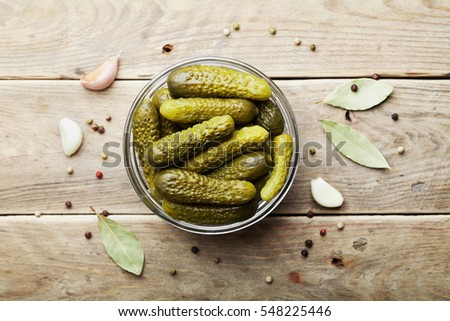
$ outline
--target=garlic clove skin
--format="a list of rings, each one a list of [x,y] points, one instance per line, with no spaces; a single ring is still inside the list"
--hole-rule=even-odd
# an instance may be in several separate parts
[[[61,140],[63,148],[64,153],[69,157],[76,153],[80,147],[82,143],[83,138],[83,134],[80,126],[74,121],[68,118],[62,118],[59,123],[59,128],[61,136]]]
[[[320,205],[324,207],[331,208],[340,207],[343,203],[344,199],[341,193],[322,178],[318,176],[318,178],[311,180],[311,191],[313,199]]]
[[[82,85],[86,88],[92,90],[103,90],[111,86],[117,76],[119,64],[120,53],[113,57],[107,59],[105,62],[98,66],[92,71],[83,75],[80,80]]]

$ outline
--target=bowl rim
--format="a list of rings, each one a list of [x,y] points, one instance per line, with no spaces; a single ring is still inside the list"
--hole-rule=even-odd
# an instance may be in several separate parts
[[[148,208],[155,214],[170,224],[182,230],[196,234],[211,235],[225,234],[239,231],[252,225],[258,222],[270,214],[282,201],[290,189],[295,179],[300,158],[300,135],[294,112],[289,102],[286,97],[276,84],[268,77],[256,68],[244,62],[235,59],[215,56],[205,56],[182,60],[164,69],[147,82],[133,101],[125,121],[122,139],[124,165],[131,183],[137,194]],[[270,99],[275,100],[277,104],[282,103],[280,109],[283,115],[285,122],[285,127],[290,128],[289,134],[293,137],[293,153],[287,179],[282,188],[274,198],[270,202],[260,201],[257,212],[251,217],[243,221],[225,225],[217,226],[203,226],[181,221],[176,221],[166,214],[162,208],[157,206],[158,202],[148,191],[148,185],[142,174],[142,170],[137,159],[132,142],[132,120],[135,111],[144,98],[150,93],[152,94],[162,86],[156,86],[152,92],[152,87],[167,75],[174,70],[196,64],[209,65],[207,64],[218,65],[225,64],[225,67],[248,72],[262,78],[268,82],[272,90],[272,95]],[[139,170],[135,171],[133,166],[137,167]],[[263,207],[264,212],[259,214]]]

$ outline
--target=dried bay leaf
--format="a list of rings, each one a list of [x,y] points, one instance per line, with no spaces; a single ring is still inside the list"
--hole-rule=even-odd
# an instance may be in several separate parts
[[[349,110],[366,110],[375,106],[382,102],[390,95],[393,90],[392,86],[380,81],[376,81],[368,78],[361,78],[352,80],[335,88],[323,101],[324,102],[333,106],[343,108]],[[351,87],[354,83],[358,88],[356,92],[351,91]]]
[[[142,272],[144,264],[144,253],[140,242],[136,236],[130,230],[111,219],[97,213],[98,223],[101,238],[104,246],[108,254],[116,264],[126,271],[139,276]]]
[[[331,141],[342,154],[353,161],[361,165],[372,168],[390,168],[389,165],[381,153],[373,144],[370,140],[357,131],[346,125],[329,120],[320,120],[320,123],[327,133],[331,133],[331,135],[327,135]],[[340,147],[339,143],[344,142],[346,143]]]

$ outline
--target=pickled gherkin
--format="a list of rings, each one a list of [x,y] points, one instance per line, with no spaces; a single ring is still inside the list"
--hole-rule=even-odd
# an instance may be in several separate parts
[[[276,196],[283,186],[286,180],[293,152],[293,142],[292,137],[288,134],[282,134],[275,137],[273,141],[273,153],[274,167],[270,177],[263,189],[261,191],[261,199],[265,201],[269,201]]]
[[[200,98],[182,98],[178,99],[172,99],[166,100],[160,108],[160,112],[163,117],[174,122],[179,123],[188,124],[201,122],[220,115],[228,115],[232,117],[236,125],[241,125],[249,123],[258,113],[258,110],[254,103],[248,100],[242,99]]]
[[[180,221],[205,226],[217,226],[235,223],[238,222],[243,221],[253,216],[257,212],[258,204],[254,199],[245,205],[225,206],[194,204],[184,204],[174,203],[167,200],[163,200],[162,207],[165,212],[174,219]]]
[[[243,153],[261,148],[269,136],[269,133],[263,128],[259,126],[248,126],[234,132],[230,139],[227,140],[216,146],[210,148],[204,152],[193,158],[186,164],[185,169],[195,172],[203,173],[216,168],[235,157],[239,156]]]
[[[158,112],[148,98],[145,98],[141,103],[136,110],[133,116],[132,133],[133,131],[133,141],[139,161],[144,173],[147,182],[152,193],[156,194],[153,182],[156,171],[154,167],[148,164],[145,157],[147,148],[155,141],[159,140],[160,134],[159,121]]]
[[[253,181],[257,179],[268,172],[269,168],[267,165],[266,160],[265,153],[262,151],[257,151],[255,152],[250,152],[243,155],[235,158],[224,165],[216,169],[211,171],[206,174],[209,177],[220,179],[229,180],[235,180],[233,179]]]
[[[224,205],[239,205],[247,203],[254,198],[256,194],[256,190],[253,184],[247,181],[235,180],[226,181],[212,178],[182,169],[168,169],[158,172],[155,178],[155,185],[157,192],[165,199],[177,203]]]
[[[271,133],[271,135],[278,135],[282,133],[284,129],[284,121],[283,116],[280,110],[276,104],[273,101],[269,100],[268,101],[260,102],[257,105],[259,109],[259,113],[255,120],[255,124],[260,125]]]
[[[202,149],[206,145],[222,141],[228,137],[234,130],[234,121],[229,115],[224,116],[218,116],[187,129],[170,135],[163,138],[154,143],[148,150],[148,162],[155,167],[166,167],[177,164],[185,160],[198,149]]]
[[[185,97],[202,97],[206,98],[210,97],[223,98],[240,98],[254,100],[266,100],[270,98],[272,93],[269,84],[263,79],[254,75],[247,73],[224,67],[195,65],[179,69],[172,72],[169,76],[167,81],[169,90],[171,94],[174,98]]]
[[[162,138],[169,135],[177,132],[181,130],[181,129],[176,123],[169,120],[162,116],[160,112],[160,108],[163,103],[167,100],[172,98],[168,89],[169,88],[159,88],[152,96],[151,101],[159,113],[159,122],[161,135],[159,136]]]

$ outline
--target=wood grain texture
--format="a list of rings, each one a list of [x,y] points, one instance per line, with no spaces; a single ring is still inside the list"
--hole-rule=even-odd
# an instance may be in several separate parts
[[[378,0],[363,3],[357,0],[334,1],[295,0],[283,1],[282,5],[276,0],[262,2],[255,0],[242,2],[238,0],[220,1],[207,0],[201,1],[114,1],[110,0],[66,1],[48,0],[36,2],[8,0],[0,0],[0,79],[76,79],[103,61],[105,56],[115,55],[123,48],[119,79],[147,79],[167,66],[186,58],[213,55],[239,59],[251,64],[273,77],[343,77],[368,76],[375,72],[388,77],[448,77],[450,70],[450,3],[443,1],[386,1]],[[223,28],[228,27],[235,21],[240,23],[242,29],[226,38],[222,33]],[[162,54],[162,47],[169,43],[175,45],[172,55]],[[279,31],[272,37],[267,30],[273,24]],[[295,37],[302,38],[302,45],[297,47],[292,43]],[[312,42],[318,48],[311,53],[308,48]]]
[[[352,121],[351,126],[363,133],[380,149],[393,170],[377,170],[365,168],[342,157],[340,161],[331,158],[332,152],[326,150],[327,141],[318,119],[330,119],[346,123],[344,110],[316,103],[343,80],[292,80],[277,82],[286,95],[295,111],[301,135],[301,163],[293,186],[276,213],[305,214],[310,210],[316,213],[450,213],[450,178],[449,122],[450,80],[388,80],[395,88],[390,98],[381,105],[368,111],[351,113]],[[146,82],[142,81],[118,81],[105,92],[90,92],[81,87],[78,81],[0,81],[0,97],[3,102],[0,107],[0,214],[29,214],[37,210],[47,213],[89,213],[88,205],[107,209],[113,213],[149,213],[129,183],[123,163],[112,168],[102,166],[101,151],[105,142],[121,143],[123,127],[131,102]],[[310,180],[320,175],[343,193],[346,203],[339,209],[324,209],[314,203],[310,195]],[[83,145],[76,155],[69,158],[63,154],[57,124],[62,117],[70,117],[81,124],[85,136]],[[107,128],[104,136],[92,131],[84,121],[90,117]],[[312,143],[319,147],[317,154],[312,158],[307,152]],[[95,179],[95,172],[100,169],[105,173],[102,180]],[[396,148],[402,144],[406,151],[404,155],[399,155]],[[400,115],[396,123],[389,116],[395,111]],[[121,146],[109,149],[121,157]],[[72,200],[73,206],[69,211],[64,205],[66,200]],[[73,175],[66,174],[67,166],[72,166],[75,171]],[[104,120],[107,114],[113,115],[111,123]]]
[[[143,275],[139,278],[122,271],[108,257],[101,244],[94,215],[76,217],[55,215],[38,218],[28,216],[0,217],[0,238],[2,245],[0,260],[0,300],[278,300],[450,300],[450,219],[445,216],[410,217],[400,216],[381,217],[377,216],[346,217],[344,230],[338,231],[335,226],[340,217],[316,217],[312,219],[299,217],[268,218],[254,226],[234,234],[222,236],[200,236],[180,231],[154,216],[111,216],[134,231],[141,241],[145,252],[146,260]],[[312,239],[314,243],[306,259],[300,255],[305,239]],[[328,228],[328,234],[324,238],[319,236],[319,228]],[[266,275],[273,275],[274,282],[269,285],[264,282]],[[83,236],[86,230],[92,231],[93,238],[88,240]],[[196,256],[189,250],[196,245],[200,250]],[[178,270],[175,276],[168,275],[171,268]],[[220,265],[212,262],[217,256],[221,259]]]

